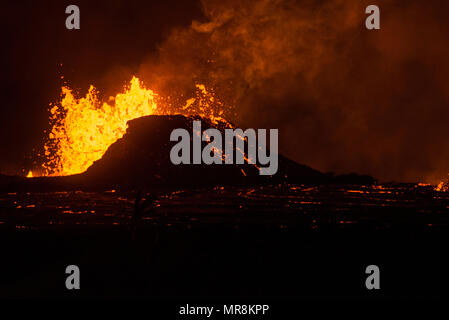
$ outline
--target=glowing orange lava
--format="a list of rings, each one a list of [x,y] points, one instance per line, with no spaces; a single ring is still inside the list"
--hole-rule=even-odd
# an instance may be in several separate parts
[[[449,191],[449,189],[448,184],[445,184],[444,181],[442,181],[435,187],[435,191],[445,191],[443,192]]]
[[[69,175],[83,172],[104,154],[110,145],[123,136],[126,131],[128,121],[139,117],[156,114],[179,113],[186,115],[200,115],[208,118],[215,122],[222,121],[223,105],[214,96],[213,91],[208,91],[205,86],[200,84],[196,84],[197,92],[195,98],[188,99],[184,107],[180,106],[179,111],[174,110],[170,112],[158,105],[158,94],[149,89],[146,89],[137,77],[133,77],[123,93],[118,94],[114,97],[110,97],[109,102],[100,102],[98,93],[94,87],[90,87],[85,97],[77,98],[68,87],[62,87],[62,98],[59,104],[52,107],[50,111],[50,120],[52,128],[44,148],[46,161],[43,165],[44,175]]]

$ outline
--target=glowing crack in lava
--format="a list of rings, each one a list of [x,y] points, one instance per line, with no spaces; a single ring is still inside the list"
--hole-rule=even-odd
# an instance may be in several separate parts
[[[125,134],[128,121],[137,118],[148,115],[173,113],[158,105],[158,94],[149,89],[146,89],[137,77],[133,77],[128,86],[125,86],[124,92],[109,98],[110,102],[101,102],[98,97],[98,91],[91,85],[85,97],[77,99],[68,87],[62,87],[62,101],[50,109],[50,122],[52,128],[44,147],[46,161],[42,166],[44,170],[43,174],[49,176],[58,176],[75,174],[84,172],[95,161],[101,158],[110,145]],[[185,106],[180,108],[182,114],[187,115],[196,114],[207,117],[214,121],[225,121],[221,116],[223,112],[222,103],[215,99],[213,91],[207,91],[204,85],[196,85],[197,90],[196,97],[188,100]]]

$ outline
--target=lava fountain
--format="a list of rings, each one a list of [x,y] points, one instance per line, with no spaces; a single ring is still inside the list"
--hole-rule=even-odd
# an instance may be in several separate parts
[[[125,134],[129,120],[149,115],[177,114],[192,115],[196,114],[210,119],[215,122],[220,121],[226,121],[222,118],[224,106],[215,96],[213,90],[207,90],[203,84],[196,84],[196,97],[188,99],[185,105],[180,107],[178,113],[174,107],[161,106],[158,94],[151,90],[146,88],[138,78],[134,76],[125,88],[123,93],[119,93],[114,97],[110,97],[108,102],[101,102],[97,91],[94,86],[90,87],[85,97],[76,98],[70,88],[62,87],[62,94],[60,103],[52,106],[50,110],[50,124],[52,128],[44,147],[45,159],[43,166],[45,176],[61,176],[75,174],[83,172],[104,154],[110,145]]]

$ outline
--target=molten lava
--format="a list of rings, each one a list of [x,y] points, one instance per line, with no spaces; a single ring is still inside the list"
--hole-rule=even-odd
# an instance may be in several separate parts
[[[448,192],[449,190],[449,182],[446,182],[442,181],[434,188],[436,192],[437,191]]]
[[[171,114],[180,113],[186,115],[197,114],[210,119],[215,122],[224,121],[222,117],[223,111],[223,104],[214,98],[214,92],[206,90],[205,86],[200,84],[196,85],[197,89],[196,98],[188,99],[185,106],[180,108],[178,112],[174,110],[167,110],[166,105],[163,109],[159,104],[158,94],[149,89],[146,89],[137,77],[133,77],[128,86],[126,86],[124,92],[109,98],[110,102],[101,102],[95,88],[91,86],[84,98],[76,98],[68,87],[62,87],[62,98],[60,103],[52,107],[50,111],[50,121],[52,128],[44,148],[46,161],[43,165],[44,175],[69,175],[83,172],[104,154],[110,145],[126,133],[127,121],[144,116],[158,114]]]

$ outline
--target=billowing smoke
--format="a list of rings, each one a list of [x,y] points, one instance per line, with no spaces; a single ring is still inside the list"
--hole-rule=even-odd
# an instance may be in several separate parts
[[[222,101],[235,107],[229,109],[227,116],[241,127],[278,128],[281,152],[295,160],[323,171],[356,172],[372,175],[382,180],[416,181],[421,180],[433,182],[449,173],[449,129],[449,86],[446,78],[449,74],[448,55],[449,26],[445,15],[449,10],[449,2],[434,0],[431,4],[423,1],[304,0],[300,1],[265,0],[253,1],[229,0],[203,1],[204,21],[193,21],[189,28],[175,29],[160,46],[157,54],[151,54],[140,67],[139,75],[151,87],[165,95],[176,97],[189,95],[195,83],[203,83],[213,88]],[[375,2],[381,9],[381,31],[368,31],[365,27],[365,7]]]

